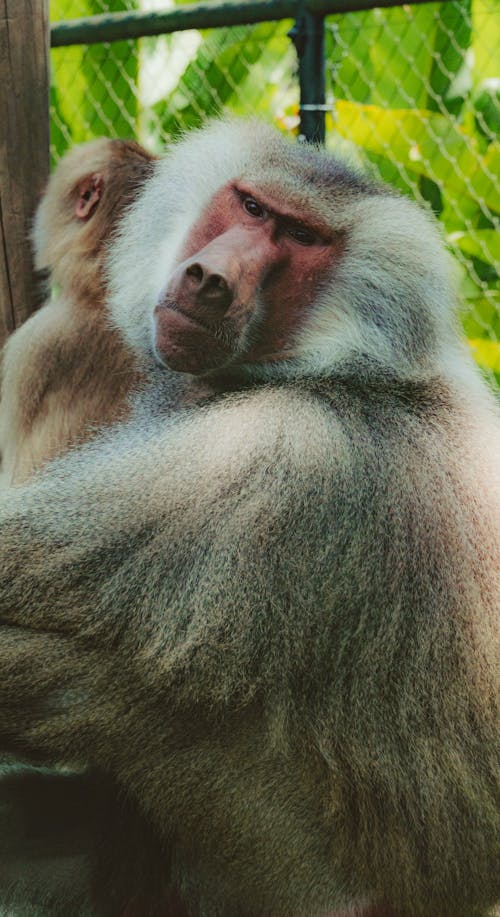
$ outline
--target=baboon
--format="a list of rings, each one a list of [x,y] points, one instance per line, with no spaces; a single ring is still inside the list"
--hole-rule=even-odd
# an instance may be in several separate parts
[[[98,139],[74,149],[64,157],[53,173],[36,215],[33,234],[36,265],[39,270],[49,268],[58,292],[10,337],[4,348],[0,411],[0,445],[4,483],[21,483],[50,459],[89,437],[101,426],[126,415],[128,396],[140,379],[136,359],[109,321],[105,305],[106,285],[104,266],[107,246],[117,223],[151,172],[153,157],[133,141]]]
[[[106,867],[135,873],[129,898],[93,905],[93,913],[153,915],[186,912],[193,917],[317,917],[336,910],[403,917],[486,917],[498,899],[498,698],[499,520],[499,410],[456,331],[454,278],[435,226],[416,205],[319,151],[292,144],[257,122],[222,122],[190,135],[160,160],[122,220],[109,250],[108,307],[114,323],[140,361],[158,366],[128,419],[51,464],[33,483],[3,493],[0,511],[0,748],[20,761],[96,769],[112,785],[111,799],[131,807],[155,853],[139,875],[123,826],[116,833],[116,856],[88,877],[94,891],[106,885]],[[169,410],[172,378],[184,385],[183,410]]]

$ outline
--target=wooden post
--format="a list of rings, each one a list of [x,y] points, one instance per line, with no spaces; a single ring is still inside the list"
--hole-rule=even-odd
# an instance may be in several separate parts
[[[0,344],[38,305],[37,285],[34,280],[29,238],[31,221],[36,205],[49,173],[49,45],[48,0],[0,0]]]

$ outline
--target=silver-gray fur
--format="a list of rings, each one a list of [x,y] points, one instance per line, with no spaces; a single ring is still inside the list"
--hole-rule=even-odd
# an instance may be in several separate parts
[[[200,403],[171,412],[168,373],[156,375],[130,422],[55,463],[33,483],[2,495],[0,565],[0,742],[5,750],[47,764],[92,766],[111,776],[165,844],[164,881],[203,917],[316,915],[360,901],[381,902],[408,917],[485,917],[498,897],[498,750],[499,472],[500,429],[497,408],[455,332],[453,281],[433,224],[415,206],[319,153],[288,144],[270,129],[254,124],[218,124],[186,139],[163,161],[125,218],[109,255],[114,321],[146,363],[151,362],[151,313],[190,225],[220,186],[241,175],[282,190],[345,234],[346,247],[288,361],[228,368],[201,383]]]

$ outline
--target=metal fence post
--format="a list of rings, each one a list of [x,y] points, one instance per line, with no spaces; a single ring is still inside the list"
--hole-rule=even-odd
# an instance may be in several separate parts
[[[314,13],[304,10],[299,16],[289,33],[297,52],[299,68],[300,103],[300,135],[306,142],[325,143],[325,29],[324,14]]]

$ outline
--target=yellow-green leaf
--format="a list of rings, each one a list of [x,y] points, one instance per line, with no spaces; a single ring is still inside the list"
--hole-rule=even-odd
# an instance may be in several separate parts
[[[469,343],[472,349],[475,359],[480,366],[491,371],[498,373],[500,372],[500,343],[489,340],[477,339],[469,339]]]

